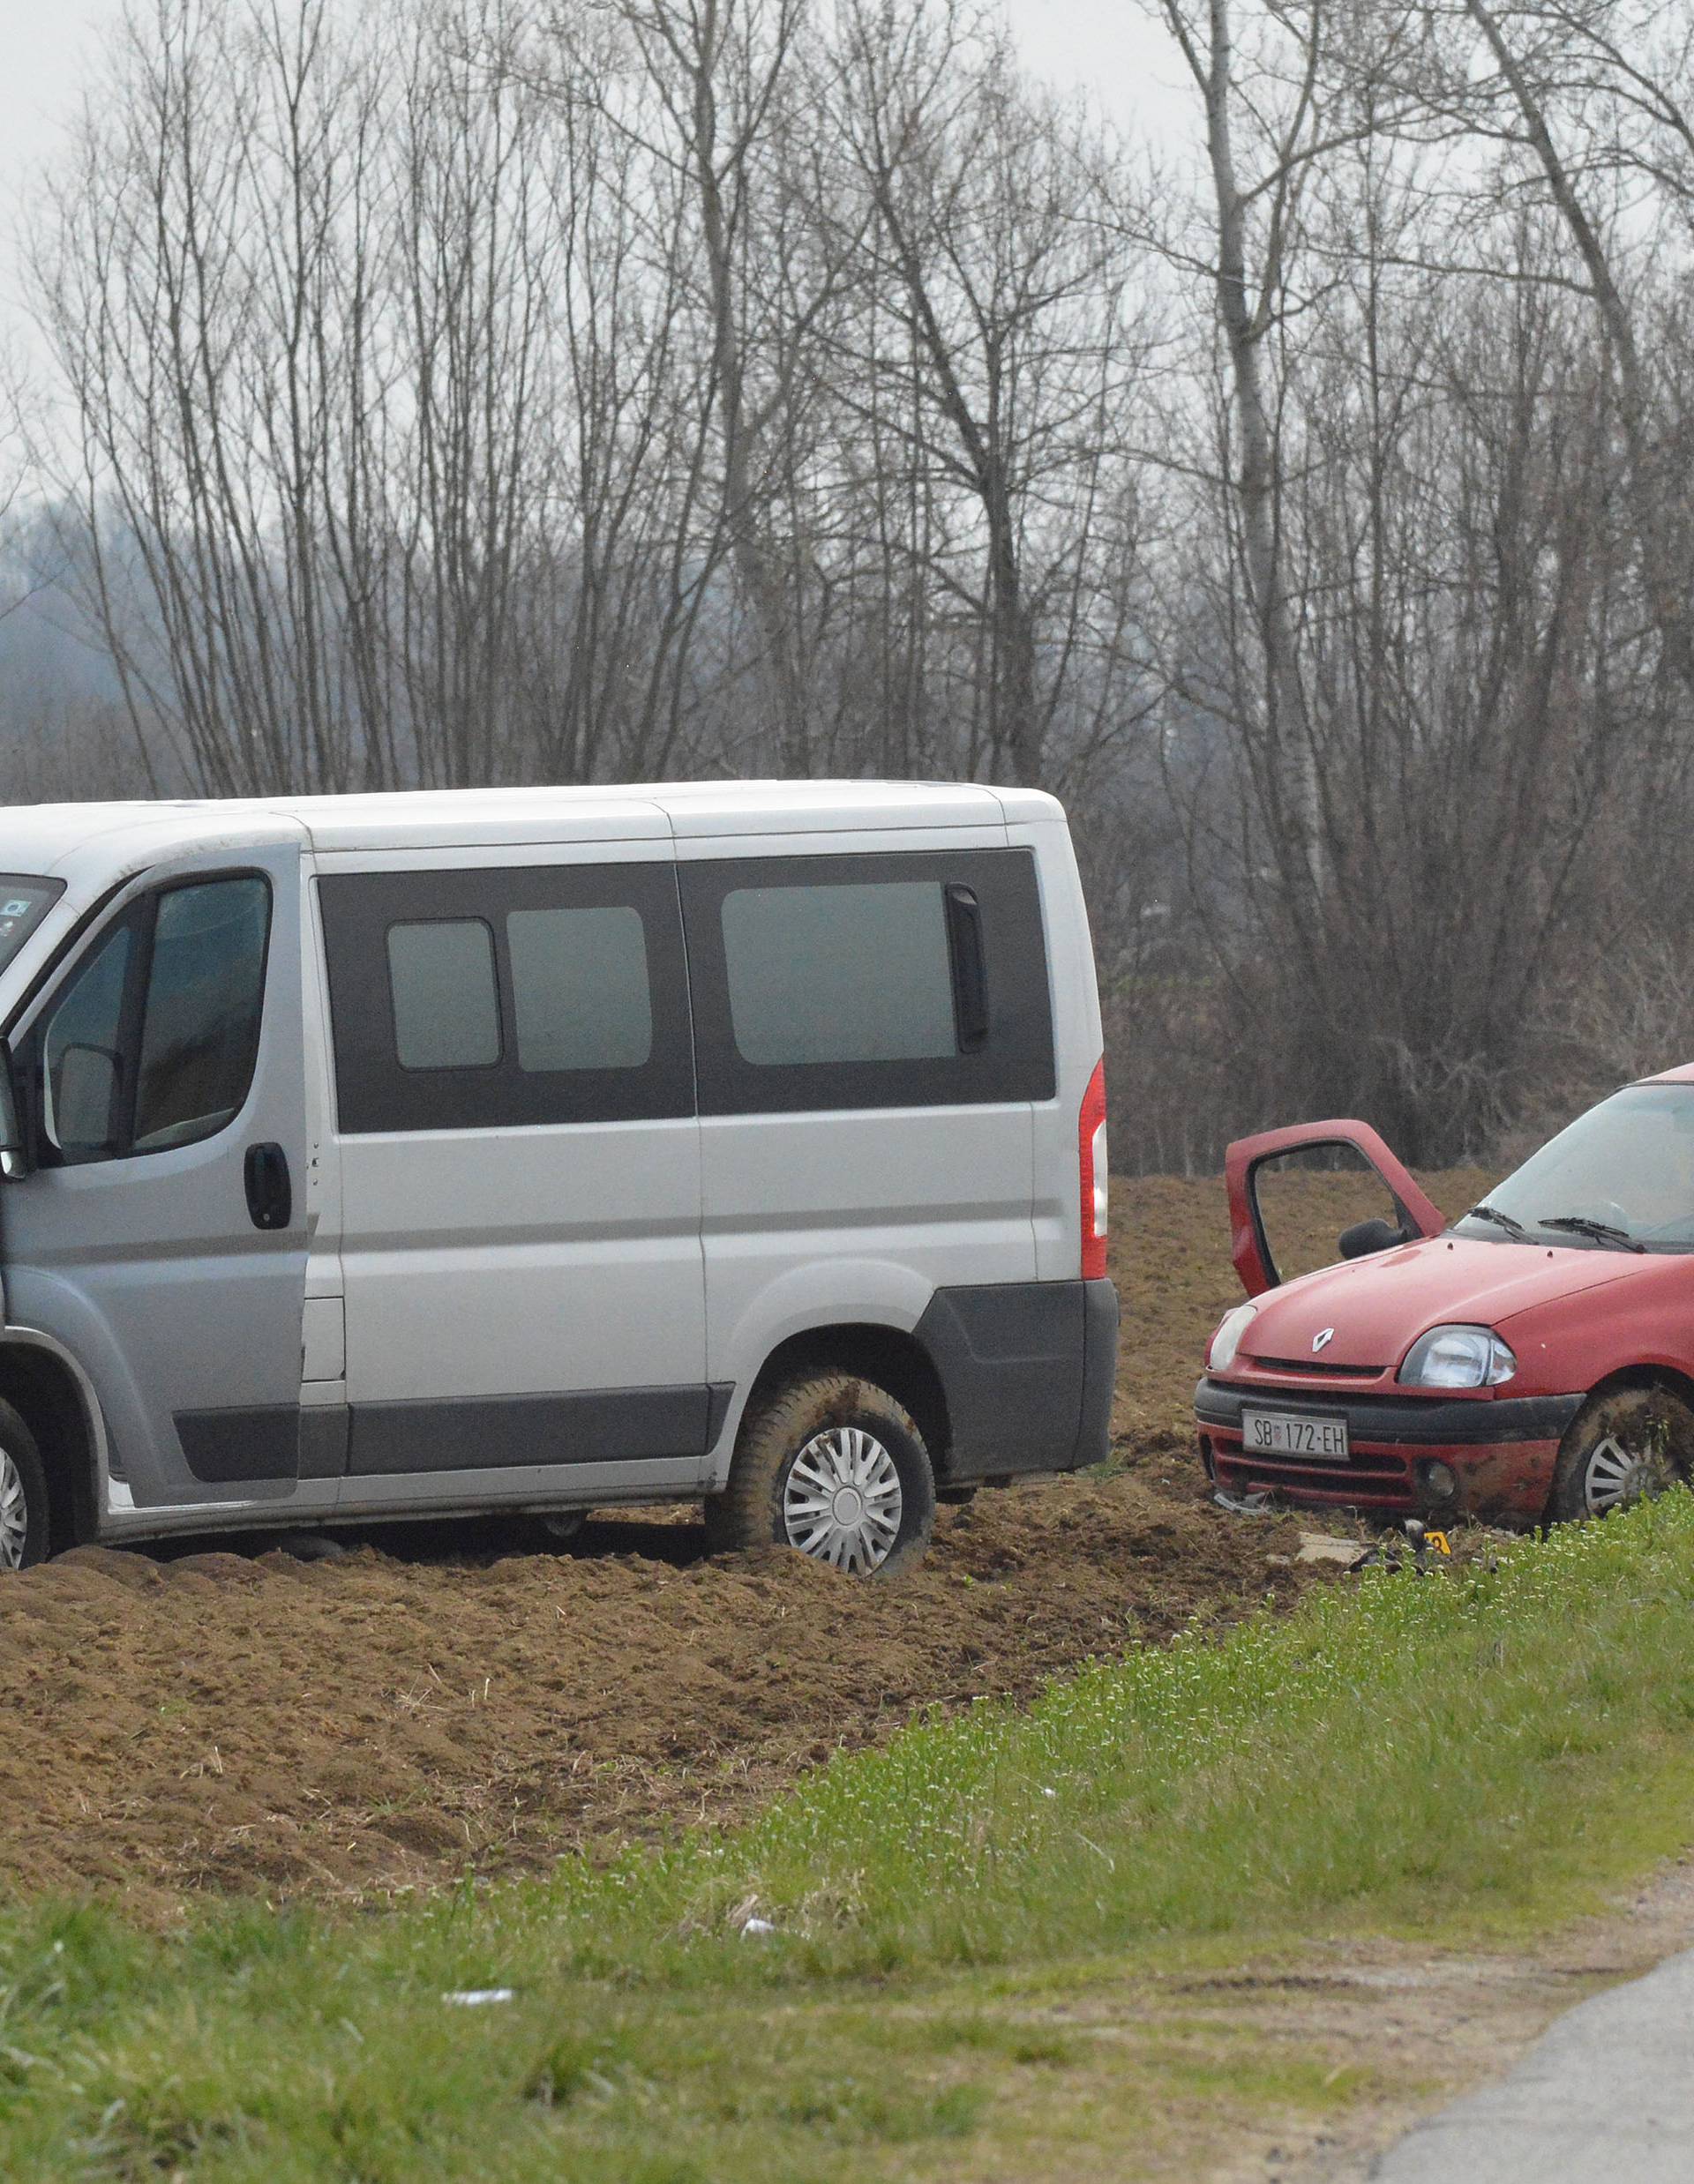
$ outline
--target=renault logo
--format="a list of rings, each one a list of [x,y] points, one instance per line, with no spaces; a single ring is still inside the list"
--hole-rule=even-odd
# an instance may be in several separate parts
[[[1331,1327],[1321,1330],[1313,1339],[1312,1347],[1314,1353],[1321,1352],[1333,1339],[1335,1329]]]

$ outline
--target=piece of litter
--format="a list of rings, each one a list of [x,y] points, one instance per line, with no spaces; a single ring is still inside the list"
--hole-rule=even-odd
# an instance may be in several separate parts
[[[1055,1799],[1057,1794],[1053,1789],[1044,1785],[1041,1789],[1041,1793],[1046,1799]]]
[[[1221,1488],[1216,1488],[1211,1498],[1216,1505],[1235,1515],[1254,1516],[1275,1515],[1268,1492],[1255,1492],[1241,1495],[1232,1495]]]
[[[777,1930],[773,1922],[755,1916],[749,1916],[743,1924],[740,1930],[743,1936],[760,1936],[774,1934]]]
[[[484,1989],[446,1992],[442,1996],[443,2002],[452,2006],[474,2007],[509,2003],[515,2000],[515,1991],[507,1986]]]
[[[1361,1550],[1358,1542],[1327,1535],[1303,1533],[1295,1559],[1300,1563],[1333,1562],[1350,1567],[1359,1560]]]

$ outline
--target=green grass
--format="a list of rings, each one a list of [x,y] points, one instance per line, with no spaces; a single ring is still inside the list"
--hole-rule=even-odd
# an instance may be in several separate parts
[[[1363,2075],[1182,2003],[1166,1975],[1289,1952],[1310,1932],[1503,1941],[1566,1919],[1694,1837],[1694,1496],[1679,1495],[1618,1520],[1513,1547],[1500,1567],[1427,1578],[1378,1574],[1313,1595],[1297,1613],[1091,1665],[1023,1712],[989,1703],[824,1768],[747,1829],[603,1861],[567,1861],[547,1883],[483,1889],[393,1911],[335,1917],[240,1905],[200,1912],[169,1937],[134,1932],[109,1908],[15,1905],[0,1917],[0,2172],[10,2177],[734,2179],[1027,2174],[1076,2143],[1158,2152],[1186,2120],[1275,2107],[1308,2114],[1358,2095]],[[449,2008],[446,1991],[513,1986],[511,2005]],[[1112,1991],[1118,2035],[1098,2038],[1088,1999]],[[779,1932],[754,1941],[734,1928],[751,1900]]]

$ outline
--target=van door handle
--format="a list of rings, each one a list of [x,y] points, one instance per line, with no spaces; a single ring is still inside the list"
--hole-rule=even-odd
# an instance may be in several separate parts
[[[285,1151],[281,1144],[272,1141],[253,1144],[247,1150],[244,1167],[247,1202],[253,1224],[262,1230],[284,1230],[289,1225],[292,1210],[291,1180]]]

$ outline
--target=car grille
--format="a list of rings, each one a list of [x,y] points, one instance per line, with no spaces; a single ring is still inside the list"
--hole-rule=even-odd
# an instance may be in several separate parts
[[[1379,1379],[1388,1371],[1385,1365],[1334,1364],[1316,1359],[1291,1359],[1264,1357],[1248,1357],[1242,1361],[1256,1369],[1301,1377],[1325,1377],[1337,1380],[1364,1380]]]
[[[1411,1509],[1415,1505],[1411,1458],[1373,1451],[1355,1451],[1348,1463],[1313,1462],[1257,1452],[1247,1455],[1238,1444],[1226,1444],[1208,1435],[1216,1483],[1232,1493],[1241,1494],[1257,1490],[1281,1491],[1337,1505]]]

